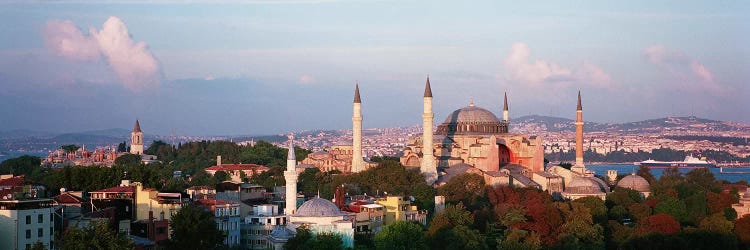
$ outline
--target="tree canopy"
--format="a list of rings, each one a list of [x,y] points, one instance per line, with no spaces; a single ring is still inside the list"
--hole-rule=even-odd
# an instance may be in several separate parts
[[[209,213],[196,206],[189,205],[181,208],[175,215],[171,217],[170,228],[172,231],[170,240],[168,244],[168,249],[217,249],[221,247],[224,239],[223,233],[217,229],[213,216]]]

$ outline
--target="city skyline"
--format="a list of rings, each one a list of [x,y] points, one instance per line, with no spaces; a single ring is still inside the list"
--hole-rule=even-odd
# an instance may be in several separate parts
[[[356,80],[360,83],[364,128],[419,125],[423,83],[429,72],[434,95],[435,123],[440,123],[450,111],[466,106],[472,98],[477,105],[500,115],[504,90],[508,92],[511,117],[534,114],[574,118],[576,91],[581,89],[586,109],[585,121],[617,123],[670,116],[693,116],[750,123],[750,101],[745,83],[750,74],[741,69],[750,62],[750,51],[742,45],[748,42],[747,3],[733,3],[721,6],[693,2],[651,3],[587,2],[551,4],[520,4],[479,2],[469,6],[453,3],[434,5],[421,1],[400,2],[384,1],[229,1],[216,5],[198,1],[194,3],[119,1],[96,3],[87,1],[33,2],[8,2],[0,4],[0,32],[9,36],[0,45],[0,100],[1,130],[24,129],[52,131],[80,131],[111,128],[126,128],[138,117],[151,134],[170,134],[171,130],[193,135],[270,134],[298,130],[348,128],[351,121],[349,108]]]

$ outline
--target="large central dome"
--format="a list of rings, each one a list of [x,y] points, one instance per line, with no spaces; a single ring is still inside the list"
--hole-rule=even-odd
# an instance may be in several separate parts
[[[489,134],[500,133],[507,133],[508,129],[508,124],[499,120],[493,113],[485,109],[471,105],[466,107],[456,110],[449,115],[442,124],[438,126],[436,133],[445,135],[459,133],[463,134],[468,133],[485,133]]]
[[[444,121],[443,123],[499,123],[500,121],[493,113],[485,109],[479,107],[473,106],[468,106],[463,108],[456,110],[449,115]]]

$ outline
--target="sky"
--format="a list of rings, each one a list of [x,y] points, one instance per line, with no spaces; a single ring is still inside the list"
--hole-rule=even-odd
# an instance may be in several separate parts
[[[586,121],[617,123],[673,116],[690,116],[750,123],[750,46],[750,1],[539,1],[437,1],[391,0],[133,1],[10,1],[0,3],[0,131],[23,129],[64,132],[131,127],[137,117],[145,133],[188,135],[259,135],[318,129],[350,129],[354,83],[359,82],[365,127],[413,126],[421,123],[422,100],[425,78],[429,75],[434,96],[435,123],[439,123],[454,110],[468,105],[470,100],[500,116],[503,92],[507,91],[511,118],[533,114],[574,118],[577,90],[581,90]]]

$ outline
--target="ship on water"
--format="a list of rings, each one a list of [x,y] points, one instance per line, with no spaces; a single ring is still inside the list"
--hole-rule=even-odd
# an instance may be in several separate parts
[[[635,162],[634,165],[644,166],[650,168],[670,168],[674,167],[679,168],[716,168],[716,163],[707,161],[705,157],[699,158],[694,157],[691,155],[687,155],[684,161],[658,161],[650,159],[645,161],[639,162]]]

